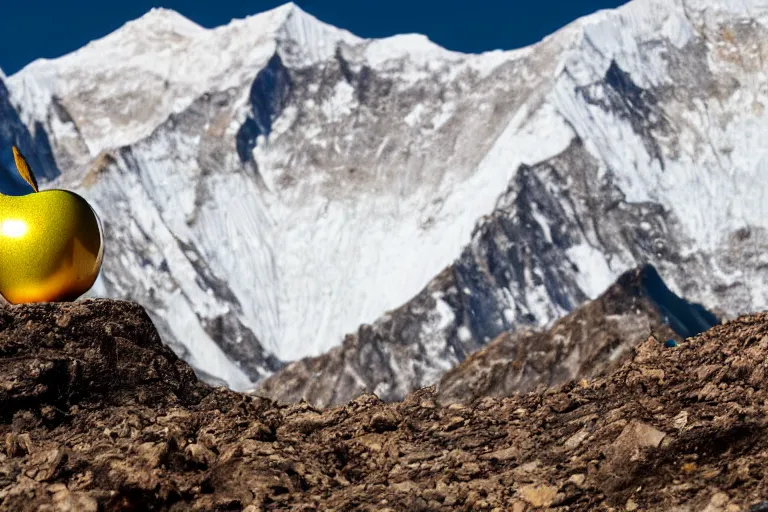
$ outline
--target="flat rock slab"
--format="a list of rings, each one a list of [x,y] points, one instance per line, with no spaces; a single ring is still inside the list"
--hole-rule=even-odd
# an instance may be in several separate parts
[[[607,377],[509,398],[480,398],[469,404],[440,405],[432,389],[417,391],[401,402],[388,404],[366,394],[341,407],[319,410],[305,403],[286,406],[258,397],[212,388],[197,381],[191,369],[162,344],[143,308],[129,302],[88,300],[73,303],[0,307],[0,510],[18,511],[217,510],[418,511],[441,510],[621,510],[740,511],[763,506],[768,494],[764,468],[768,459],[766,361],[768,354],[768,314],[749,316],[715,328],[673,349],[651,339],[636,349],[631,359]]]

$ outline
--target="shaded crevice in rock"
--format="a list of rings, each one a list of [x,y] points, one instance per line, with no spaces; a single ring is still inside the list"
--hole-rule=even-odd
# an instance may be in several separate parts
[[[29,192],[29,187],[17,174],[10,146],[17,145],[40,181],[49,181],[59,176],[61,172],[56,163],[46,131],[39,121],[34,124],[32,133],[23,122],[11,101],[9,92],[4,82],[0,78],[0,133],[0,168],[3,172],[0,182],[0,192],[12,195],[21,195]]]
[[[257,381],[278,370],[285,364],[265,350],[255,334],[240,321],[236,314],[230,312],[211,318],[201,318],[200,322],[207,334],[213,339],[232,361],[236,361],[238,365],[253,381]]]
[[[250,109],[250,114],[246,120],[241,126],[236,136],[236,149],[241,162],[245,164],[252,161],[252,152],[256,145],[256,141],[259,136],[268,137],[272,130],[272,124],[282,112],[290,99],[292,87],[290,73],[284,65],[280,56],[276,52],[261,71],[260,70],[251,86],[249,95]]]
[[[699,304],[693,304],[675,294],[668,288],[654,267],[647,266],[642,269],[643,280],[642,285],[652,301],[656,304],[662,315],[663,320],[682,338],[689,338],[707,330],[718,323],[719,319],[711,312]]]
[[[357,81],[357,76],[353,70],[351,65],[349,61],[344,57],[341,46],[337,46],[336,50],[334,53],[334,58],[338,66],[342,76],[347,83],[354,86]]]
[[[642,139],[648,153],[652,158],[658,160],[661,168],[665,169],[664,155],[656,137],[665,135],[670,131],[668,122],[659,102],[652,91],[643,89],[636,84],[628,73],[621,69],[615,60],[612,60],[602,81],[585,87],[577,87],[576,91],[589,103],[600,106],[607,112],[629,121],[632,128]]]

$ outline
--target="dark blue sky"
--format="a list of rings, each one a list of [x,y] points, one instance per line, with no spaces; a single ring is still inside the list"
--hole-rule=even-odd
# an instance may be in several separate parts
[[[476,52],[497,49],[513,49],[533,43],[576,18],[599,9],[615,7],[626,2],[619,0],[307,0],[297,0],[296,4],[325,22],[347,29],[362,37],[379,37],[408,32],[423,33],[439,44],[453,50]],[[104,36],[131,19],[135,19],[154,6],[174,9],[203,26],[212,27],[280,5],[286,2],[265,0],[134,0],[109,2],[90,0],[13,0],[4,2],[0,14],[0,66],[6,74],[11,74],[36,58],[43,57],[51,58],[73,51],[91,40]]]

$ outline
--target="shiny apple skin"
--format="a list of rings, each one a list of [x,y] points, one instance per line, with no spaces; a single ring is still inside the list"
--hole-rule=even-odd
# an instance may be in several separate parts
[[[48,190],[21,196],[10,196],[0,195],[0,293],[10,303],[50,302],[74,300],[90,289],[97,277],[102,263],[103,249],[100,223],[95,213],[85,199],[73,192],[62,190]]]

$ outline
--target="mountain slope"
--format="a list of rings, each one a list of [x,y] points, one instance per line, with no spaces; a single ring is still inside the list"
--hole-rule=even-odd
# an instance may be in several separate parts
[[[717,323],[717,318],[699,305],[689,303],[669,290],[653,267],[647,266],[626,272],[598,298],[577,308],[545,330],[523,329],[495,332],[495,317],[482,318],[475,313],[488,313],[488,309],[475,306],[484,288],[465,288],[463,293],[456,292],[466,270],[457,265],[444,272],[413,300],[371,325],[362,326],[357,333],[347,336],[342,345],[321,356],[295,362],[260,383],[257,393],[287,403],[304,400],[321,407],[345,403],[361,393],[373,392],[386,402],[400,400],[410,392],[439,382],[439,395],[444,401],[465,402],[481,396],[506,394],[516,391],[529,391],[540,385],[552,386],[572,379],[599,375],[620,365],[631,349],[653,334],[663,341],[669,338],[681,340],[707,330]],[[493,340],[486,347],[474,341],[479,332]],[[472,319],[473,332],[456,318]],[[443,332],[450,332],[447,345],[442,343]],[[464,315],[454,315],[452,311],[461,311]]]
[[[13,115],[46,135],[59,176],[50,184],[74,187],[91,201],[104,220],[107,236],[105,267],[94,293],[136,299],[147,307],[165,339],[198,370],[242,390],[282,367],[282,362],[319,354],[340,343],[345,334],[416,297],[407,333],[397,343],[430,347],[423,380],[431,380],[503,331],[524,326],[545,326],[604,291],[623,271],[651,262],[677,294],[729,314],[766,308],[765,277],[766,182],[765,77],[761,66],[768,6],[761,0],[743,2],[634,0],[623,7],[581,19],[530,48],[474,56],[449,52],[414,34],[367,41],[319,22],[292,4],[212,30],[204,29],[170,11],[156,10],[70,55],[51,61],[37,61],[7,80]],[[373,371],[386,382],[394,372],[408,390],[417,382],[384,357]],[[429,280],[450,265],[454,287]],[[425,286],[439,296],[419,294]]]
[[[647,266],[623,274],[605,293],[555,322],[552,327],[544,331],[527,331],[503,333],[486,346],[471,355],[441,378],[437,393],[442,402],[468,402],[483,396],[505,396],[517,391],[526,392],[541,386],[552,387],[569,381],[604,375],[621,365],[631,354],[633,349],[652,336],[661,344],[668,339],[680,341],[706,331],[718,323],[716,317],[698,305],[688,303],[668,290],[654,268]]]
[[[591,60],[570,51],[550,93],[537,111],[552,114],[549,126],[559,126],[557,118],[564,119],[573,139],[559,155],[538,163],[518,167],[492,214],[481,220],[459,259],[407,304],[345,340],[344,345],[319,358],[294,363],[263,384],[261,390],[281,399],[309,398],[318,403],[337,403],[365,389],[395,400],[412,389],[438,382],[440,375],[501,333],[526,326],[544,326],[606,289],[619,272],[638,264],[652,263],[676,293],[729,315],[765,308],[766,259],[764,201],[757,198],[768,177],[763,142],[748,146],[745,140],[764,139],[767,134],[761,124],[767,83],[759,65],[762,48],[758,34],[765,33],[766,5],[755,3],[756,10],[734,13],[721,6],[704,13],[693,8],[718,7],[715,2],[668,4],[633,2],[616,12],[597,15],[586,27],[580,50],[591,53]],[[658,30],[652,37],[646,31],[654,19]],[[672,23],[680,23],[677,31],[664,37]],[[546,145],[549,133],[539,136]]]

